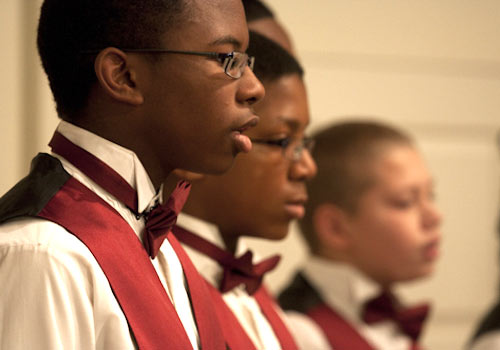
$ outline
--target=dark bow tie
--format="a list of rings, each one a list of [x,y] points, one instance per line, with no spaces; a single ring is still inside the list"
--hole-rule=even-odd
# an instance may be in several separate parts
[[[252,295],[258,290],[266,273],[275,268],[281,258],[277,255],[269,258],[254,265],[252,262],[253,252],[249,251],[237,258],[230,253],[220,248],[214,244],[178,226],[174,226],[172,231],[179,241],[217,261],[223,269],[223,274],[219,289],[223,293],[229,291],[240,284],[244,284],[248,293]]]
[[[191,186],[187,181],[179,181],[176,187],[171,194],[168,199],[164,204],[159,204],[152,208],[145,216],[146,223],[144,239],[144,246],[149,255],[153,258],[155,258],[163,242],[175,224],[178,216],[188,197]]]
[[[383,292],[382,294],[366,303],[363,314],[363,319],[366,323],[370,324],[389,319],[397,323],[402,332],[409,336],[415,343],[419,336],[424,322],[429,312],[429,305],[425,304],[410,308],[401,308],[398,301],[392,293],[388,292]]]
[[[238,258],[231,257],[231,259],[224,264],[221,264],[224,269],[223,275],[219,289],[220,289],[222,293],[229,291],[240,284],[245,284],[248,294],[253,295],[259,288],[265,274],[275,268],[281,258],[278,256],[273,256],[254,265],[252,263],[253,253],[248,251]]]
[[[50,143],[50,145],[53,151],[66,159],[96,183],[126,205],[138,218],[142,215],[138,213],[138,198],[136,190],[112,168],[89,152],[74,144],[60,133],[56,131]],[[146,226],[143,245],[151,258],[155,258],[161,245],[175,223],[177,216],[181,210],[190,192],[190,184],[185,181],[179,181],[176,187],[165,204],[155,206],[152,210],[145,214]]]

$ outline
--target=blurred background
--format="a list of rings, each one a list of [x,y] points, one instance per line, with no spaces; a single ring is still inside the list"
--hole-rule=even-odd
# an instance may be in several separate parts
[[[382,120],[402,128],[415,137],[436,179],[438,205],[444,214],[442,252],[436,273],[431,278],[400,287],[401,292],[409,302],[432,300],[434,307],[431,320],[424,333],[424,344],[435,350],[459,349],[463,347],[480,316],[496,298],[499,282],[498,238],[495,230],[499,209],[500,185],[500,163],[497,138],[500,127],[500,0],[466,1],[462,0],[266,0],[292,37],[297,55],[305,66],[312,120],[311,131],[335,120],[361,116]],[[41,0],[0,0],[0,169],[0,190],[2,194],[27,172],[30,160],[37,152],[48,150],[46,145],[58,121],[47,82],[38,59],[35,42],[36,25]],[[278,292],[308,255],[294,227],[286,241],[276,243],[248,240],[249,244],[260,250],[262,255],[280,252],[284,257],[278,269],[266,279],[273,292]]]

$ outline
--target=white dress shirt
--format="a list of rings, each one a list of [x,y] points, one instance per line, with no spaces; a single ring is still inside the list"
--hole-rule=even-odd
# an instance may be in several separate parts
[[[282,348],[271,326],[262,312],[254,297],[250,296],[246,291],[243,285],[240,285],[227,292],[222,295],[225,302],[232,311],[258,350],[277,350]],[[192,232],[223,249],[226,250],[221,234],[216,226],[200,219],[181,212],[177,220],[177,225]],[[215,287],[218,288],[222,277],[223,271],[222,267],[213,259],[185,245],[183,245],[189,256],[198,270],[205,279]],[[241,254],[245,252],[246,248],[243,244],[239,244],[237,250],[237,254]],[[254,261],[256,257],[254,254]]]
[[[377,349],[384,350],[409,350],[411,346],[411,339],[401,332],[395,323],[388,321],[384,321],[369,325],[362,321],[361,312],[364,304],[369,300],[377,296],[381,291],[379,286],[349,265],[331,262],[331,261],[312,256],[307,261],[302,272],[304,276],[311,285],[319,294],[324,302],[352,325],[360,334],[366,340]],[[287,320],[300,349],[330,350],[331,348],[325,335],[316,323],[306,315],[293,311],[287,311]]]
[[[19,350],[70,350],[88,349],[103,350],[121,350],[137,348],[125,317],[101,268],[89,249],[76,237],[57,224],[42,219],[26,217],[12,220],[0,226],[0,349]],[[58,131],[75,144],[85,149],[117,171],[137,191],[139,212],[146,210],[160,198],[142,164],[133,152],[80,128],[63,121],[58,125]],[[181,264],[169,242],[165,240],[157,256],[152,263],[183,324],[194,349],[199,349],[198,334],[186,288]],[[141,240],[145,227],[144,218],[138,219],[125,205],[95,183],[61,156],[53,155],[60,159],[66,171],[98,195],[122,216]]]

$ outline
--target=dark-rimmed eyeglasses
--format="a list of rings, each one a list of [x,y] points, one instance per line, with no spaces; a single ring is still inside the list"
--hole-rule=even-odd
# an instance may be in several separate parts
[[[286,138],[274,140],[258,139],[251,139],[252,143],[261,144],[277,147],[281,147],[283,156],[287,159],[294,161],[298,161],[301,159],[303,151],[306,150],[311,153],[314,147],[315,143],[314,139],[308,137],[304,137],[306,138],[296,139]]]
[[[179,54],[201,56],[212,58],[220,62],[224,70],[225,74],[234,79],[239,79],[244,73],[246,66],[253,70],[255,59],[256,58],[245,53],[235,51],[227,53],[208,52],[198,51],[188,51],[164,49],[146,48],[142,49],[124,48],[119,49],[125,52],[138,53],[163,54]],[[98,50],[86,50],[81,53],[98,53]]]

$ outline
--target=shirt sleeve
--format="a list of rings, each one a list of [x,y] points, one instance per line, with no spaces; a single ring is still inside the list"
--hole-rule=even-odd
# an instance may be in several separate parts
[[[120,314],[118,305],[109,305],[109,294],[116,304],[108,283],[109,292],[100,293],[98,285],[103,283],[106,287],[107,281],[90,252],[78,239],[56,224],[36,219],[30,219],[0,226],[0,348],[12,350],[31,349],[49,349],[53,350],[74,349],[134,349],[124,316]],[[110,327],[115,329],[118,343],[109,340],[107,334]]]

